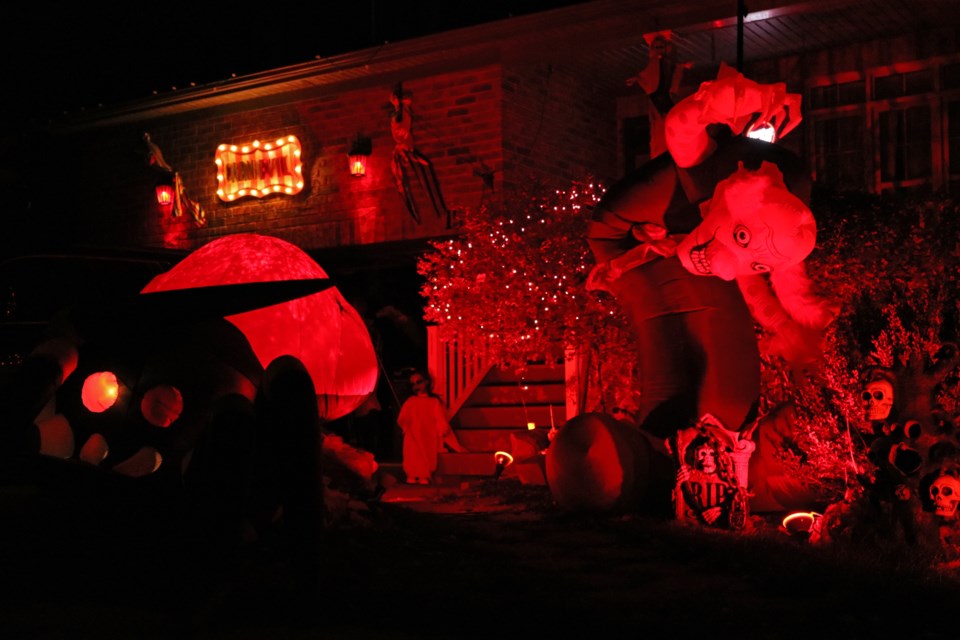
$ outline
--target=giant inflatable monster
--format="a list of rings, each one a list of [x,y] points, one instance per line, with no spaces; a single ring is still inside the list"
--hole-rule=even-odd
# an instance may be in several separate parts
[[[291,244],[267,236],[243,234],[212,241],[151,282],[144,292],[106,307],[73,309],[51,325],[51,335],[24,361],[12,382],[0,390],[0,402],[5,420],[0,436],[0,471],[19,470],[36,479],[38,467],[45,470],[44,483],[57,476],[68,486],[89,482],[100,488],[86,497],[107,500],[118,495],[167,496],[185,505],[206,530],[227,528],[236,534],[240,518],[268,527],[278,508],[301,524],[320,517],[321,422],[353,410],[374,388],[377,372],[372,343],[363,323],[315,261]]]
[[[754,322],[758,321],[770,338],[770,349],[800,368],[811,362],[818,351],[817,333],[831,318],[830,310],[811,295],[803,261],[815,246],[816,224],[807,204],[811,185],[799,159],[786,148],[745,135],[762,125],[784,136],[799,122],[799,97],[786,93],[784,84],[761,85],[724,66],[718,76],[672,108],[666,117],[665,134],[668,151],[615,183],[598,204],[586,235],[597,263],[587,287],[611,293],[623,308],[635,335],[639,359],[641,403],[638,419],[643,430],[659,438],[668,439],[706,415],[727,432],[746,430],[757,418],[760,384],[760,358]],[[551,448],[560,457],[569,440],[580,440],[560,431]],[[562,486],[563,466],[555,468],[555,486]]]

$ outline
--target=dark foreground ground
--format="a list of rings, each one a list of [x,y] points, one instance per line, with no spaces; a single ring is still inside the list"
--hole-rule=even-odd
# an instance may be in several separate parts
[[[553,505],[546,487],[505,478],[425,487],[391,485],[381,503],[339,502],[330,506],[335,514],[322,533],[317,586],[306,589],[283,539],[261,541],[219,560],[199,561],[187,551],[175,528],[140,514],[136,496],[110,504],[91,504],[22,484],[1,488],[0,576],[5,588],[0,605],[0,638],[226,638],[409,639],[428,638],[689,638],[960,638],[960,584],[951,577],[921,570],[905,559],[816,548],[762,523],[751,536],[696,530],[659,517],[564,514]]]

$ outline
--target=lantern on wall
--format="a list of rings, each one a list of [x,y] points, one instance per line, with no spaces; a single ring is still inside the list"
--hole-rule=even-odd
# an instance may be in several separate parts
[[[363,177],[366,173],[368,159],[372,152],[372,141],[368,138],[362,136],[358,134],[352,144],[348,155],[349,159],[349,166],[351,175],[355,177]]]
[[[167,174],[163,174],[158,180],[155,190],[158,204],[164,207],[172,206],[174,198],[174,187],[172,175]]]

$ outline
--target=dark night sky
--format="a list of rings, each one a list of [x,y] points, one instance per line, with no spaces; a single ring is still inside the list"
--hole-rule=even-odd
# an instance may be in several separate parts
[[[63,113],[109,106],[195,84],[201,85],[311,60],[447,30],[580,3],[584,0],[489,0],[484,2],[345,0],[334,2],[245,4],[217,2],[118,3],[110,9],[91,3],[74,3],[61,7],[29,0],[37,8],[20,8],[17,20],[6,23],[10,34],[1,45],[7,76],[6,107],[17,117],[44,120]],[[271,14],[272,7],[280,7],[280,14]],[[230,5],[243,8],[232,12]]]

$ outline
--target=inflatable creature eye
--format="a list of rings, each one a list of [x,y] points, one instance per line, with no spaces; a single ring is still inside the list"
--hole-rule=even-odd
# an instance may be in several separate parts
[[[734,231],[734,241],[741,247],[746,247],[749,245],[751,238],[751,233],[749,229],[742,225],[738,225]]]
[[[750,264],[753,271],[760,272],[770,272],[772,269],[767,265],[760,263],[754,262]]]
[[[84,406],[93,413],[101,413],[112,407],[116,402],[119,396],[119,383],[114,373],[106,371],[90,374],[84,381],[81,392],[81,398]]]
[[[163,428],[168,427],[180,417],[184,406],[182,394],[176,387],[168,385],[159,385],[150,389],[145,393],[141,402],[141,412],[147,422],[154,426]]]

